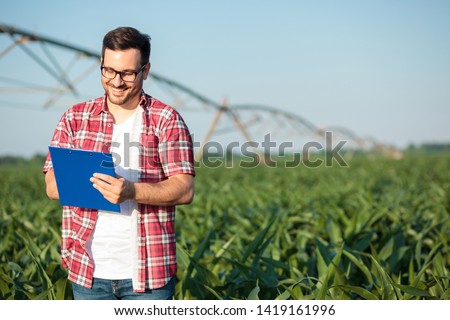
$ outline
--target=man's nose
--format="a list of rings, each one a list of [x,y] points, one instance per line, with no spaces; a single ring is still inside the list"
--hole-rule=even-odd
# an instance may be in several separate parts
[[[114,86],[118,87],[122,85],[124,82],[121,77],[120,73],[116,73],[116,76],[112,79],[110,80]]]

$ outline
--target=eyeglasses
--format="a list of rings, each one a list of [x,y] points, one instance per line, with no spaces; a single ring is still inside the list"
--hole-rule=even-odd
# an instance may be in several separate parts
[[[111,68],[107,67],[101,66],[101,72],[102,76],[108,79],[113,79],[116,77],[117,73],[123,81],[128,82],[133,82],[135,81],[138,74],[143,70],[146,65],[147,64],[143,64],[137,71],[131,71],[127,70],[123,71],[117,71]]]

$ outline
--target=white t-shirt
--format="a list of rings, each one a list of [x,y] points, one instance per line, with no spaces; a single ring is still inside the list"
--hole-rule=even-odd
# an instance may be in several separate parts
[[[136,217],[137,203],[133,200],[128,200],[120,204],[120,213],[99,210],[95,228],[91,234],[86,244],[86,249],[94,263],[94,277],[115,280],[134,278],[137,249],[135,245],[137,230]],[[120,176],[133,182],[137,181],[139,174],[139,148],[137,147],[139,142],[139,131],[142,121],[142,108],[138,107],[135,113],[119,125],[114,125],[111,149],[115,163],[115,173]]]

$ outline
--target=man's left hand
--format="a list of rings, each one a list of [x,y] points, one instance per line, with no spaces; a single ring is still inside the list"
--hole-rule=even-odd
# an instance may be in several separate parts
[[[116,178],[105,174],[98,173],[94,173],[93,177],[89,180],[93,183],[93,187],[97,189],[108,201],[114,204],[119,204],[125,201],[130,199],[134,199],[135,195],[135,189],[133,183],[121,177]]]

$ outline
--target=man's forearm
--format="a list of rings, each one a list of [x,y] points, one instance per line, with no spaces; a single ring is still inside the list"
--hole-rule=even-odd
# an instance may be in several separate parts
[[[161,206],[188,204],[192,202],[194,194],[194,178],[190,175],[177,175],[158,183],[134,183],[135,192],[134,199],[139,203]]]
[[[49,170],[45,175],[46,188],[46,192],[48,197],[53,200],[59,200],[59,195],[58,191],[55,177],[54,172],[53,170]]]

